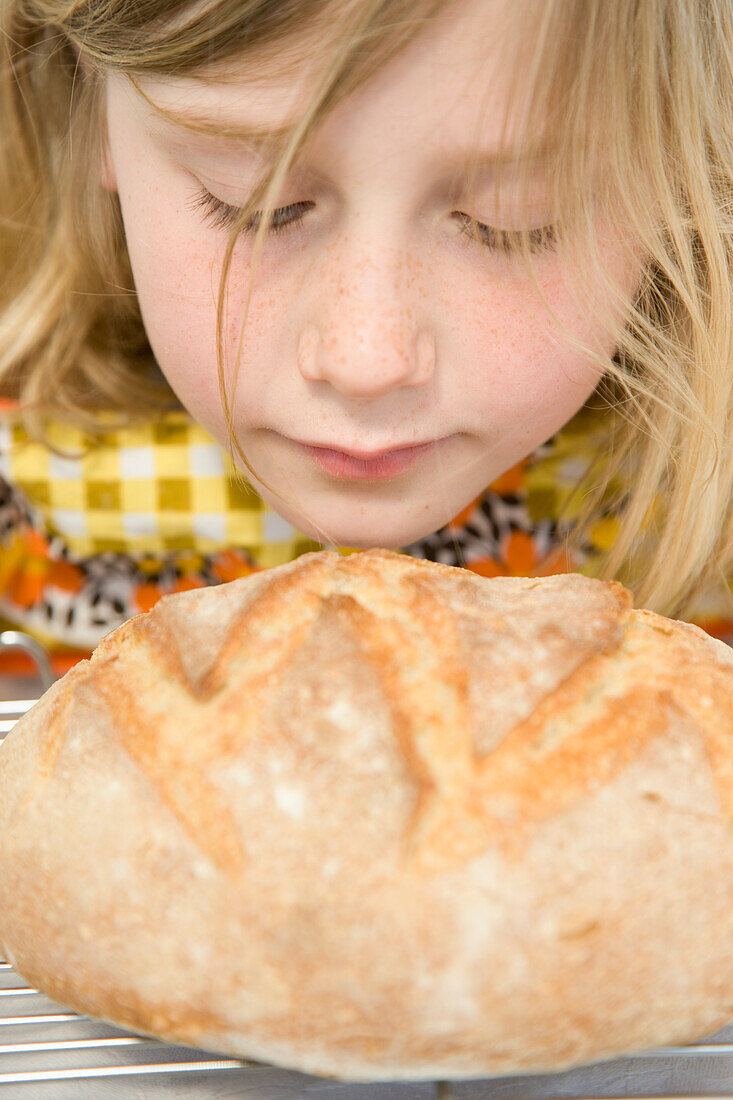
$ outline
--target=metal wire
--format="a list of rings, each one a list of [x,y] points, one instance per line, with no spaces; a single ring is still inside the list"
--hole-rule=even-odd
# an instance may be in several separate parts
[[[47,690],[51,686],[55,679],[49,654],[46,648],[31,636],[21,631],[13,630],[5,630],[0,632],[0,648],[11,649],[19,649],[27,653],[34,661],[38,669],[43,691]]]

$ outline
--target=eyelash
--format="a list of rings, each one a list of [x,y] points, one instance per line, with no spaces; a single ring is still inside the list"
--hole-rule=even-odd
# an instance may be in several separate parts
[[[457,211],[453,213],[460,223],[462,232],[474,240],[493,251],[500,251],[507,255],[517,253],[520,248],[521,234],[517,231],[506,231],[482,223],[466,214]],[[240,214],[240,208],[227,204],[203,187],[189,205],[205,209],[204,219],[218,227],[231,228]],[[301,222],[304,214],[314,203],[301,201],[274,210],[269,232],[278,233]],[[553,225],[548,225],[528,231],[528,242],[530,253],[539,253],[551,251],[557,242]],[[254,233],[260,224],[261,212],[256,211],[241,228],[243,233]]]

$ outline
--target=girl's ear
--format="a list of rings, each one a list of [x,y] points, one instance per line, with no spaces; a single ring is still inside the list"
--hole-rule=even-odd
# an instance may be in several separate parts
[[[103,139],[103,143],[102,162],[100,166],[100,180],[104,188],[117,192],[117,184],[115,171],[110,152],[106,131],[106,124],[104,124],[105,133]]]
[[[103,130],[102,149],[102,156],[99,168],[99,179],[103,187],[113,191],[117,190],[116,176],[109,148],[107,132],[106,113],[103,105],[102,114],[102,126]],[[83,54],[72,44],[72,49],[77,56],[79,69],[85,77],[91,77],[91,67]]]

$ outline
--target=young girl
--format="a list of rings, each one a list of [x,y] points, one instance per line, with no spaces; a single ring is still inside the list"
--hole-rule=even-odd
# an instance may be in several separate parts
[[[492,575],[575,571],[621,580],[634,590],[637,605],[691,620],[724,639],[733,629],[733,455],[731,447],[733,185],[733,5],[727,0],[203,0],[5,0],[0,11],[0,390],[4,396],[0,444],[0,613],[50,647],[58,673],[89,652],[103,635],[168,592],[230,580],[326,546],[343,550],[383,546]]]

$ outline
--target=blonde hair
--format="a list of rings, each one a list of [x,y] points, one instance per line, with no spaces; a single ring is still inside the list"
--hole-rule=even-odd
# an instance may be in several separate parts
[[[604,375],[587,408],[597,410],[604,435],[598,457],[576,487],[582,506],[569,541],[580,546],[598,515],[615,513],[620,521],[614,544],[591,564],[596,576],[619,578],[632,587],[638,604],[682,618],[701,593],[733,576],[733,451],[730,440],[733,331],[731,260],[733,217],[733,10],[730,3],[684,0],[528,0],[523,49],[516,49],[510,101],[521,196],[530,188],[528,151],[539,135],[545,141],[544,166],[554,200],[559,246],[573,248],[595,275],[574,287],[580,308],[589,308],[588,285],[603,287],[604,325],[615,334],[616,351],[608,357],[577,342],[554,315],[538,284],[525,227],[520,254],[532,283],[567,340],[601,367]],[[53,414],[94,433],[100,409],[115,410],[124,424],[179,405],[155,363],[138,309],[117,195],[94,185],[103,148],[103,79],[110,70],[138,75],[221,76],[246,53],[279,72],[299,72],[307,60],[314,90],[301,116],[281,142],[232,230],[221,274],[217,314],[219,382],[232,452],[254,474],[234,435],[224,364],[222,312],[232,253],[240,230],[256,209],[265,209],[253,247],[256,265],[282,179],[328,112],[451,6],[446,0],[209,0],[145,0],[112,6],[105,0],[5,0],[0,15],[4,52],[0,62],[0,382],[4,394],[18,397],[29,432],[45,440],[44,421]],[[612,214],[644,261],[634,296],[624,294],[605,268],[596,233],[599,216]]]

